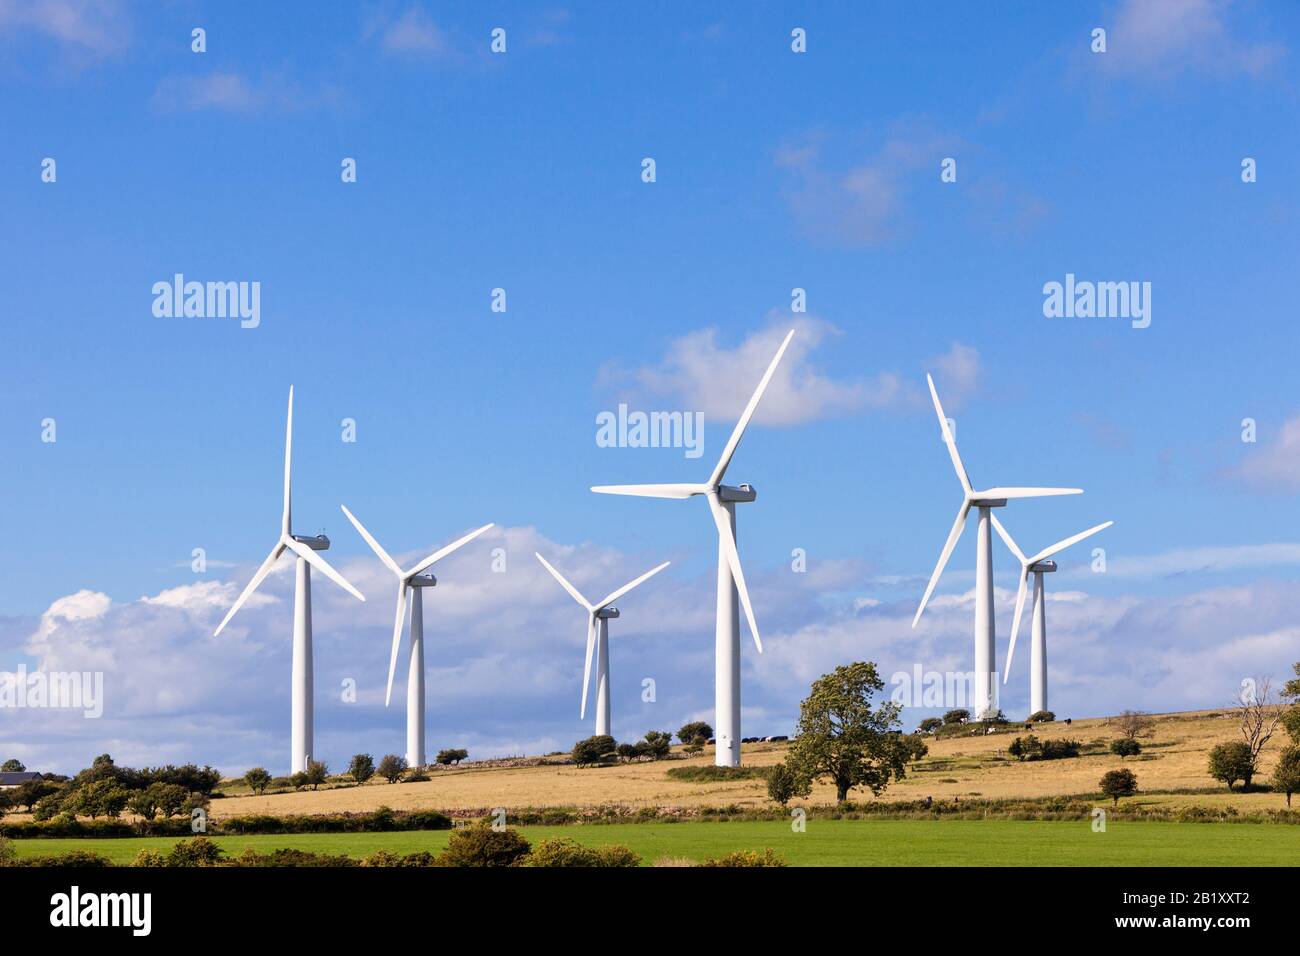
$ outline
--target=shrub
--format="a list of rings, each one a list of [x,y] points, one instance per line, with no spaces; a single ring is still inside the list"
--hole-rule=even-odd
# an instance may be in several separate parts
[[[1079,756],[1082,745],[1080,741],[1075,739],[1045,740],[1042,745],[1042,750],[1040,759],[1045,760],[1072,758]]]
[[[1008,753],[1020,761],[1037,759],[1041,754],[1041,743],[1038,737],[1030,734],[1024,737],[1016,737],[1008,747]]]
[[[147,849],[141,849],[130,866],[136,867],[157,868],[167,866],[166,856],[159,852]]]
[[[430,779],[429,775],[420,768],[415,768],[408,773],[404,779],[404,782],[412,783],[417,782],[428,782]]]
[[[1124,758],[1138,755],[1141,751],[1141,745],[1138,740],[1131,738],[1121,738],[1111,742],[1109,748],[1112,753]]]
[[[640,857],[627,847],[620,845],[605,845],[597,847],[587,847],[569,838],[554,838],[541,841],[532,851],[522,865],[532,867],[636,867],[640,865]]]
[[[1111,796],[1116,806],[1121,796],[1131,796],[1137,792],[1137,780],[1132,771],[1125,768],[1109,771],[1104,774],[1099,783],[1099,788],[1102,793]]]
[[[293,849],[277,849],[267,854],[260,854],[248,847],[233,863],[242,867],[349,867],[359,865],[356,861],[345,855],[334,856]]]
[[[386,850],[378,850],[363,859],[361,867],[395,867],[400,865],[400,855]]]
[[[770,847],[761,852],[755,851],[737,851],[715,858],[705,860],[701,865],[708,867],[783,867],[788,865],[782,856],[776,854]]]
[[[170,867],[200,867],[217,865],[225,854],[221,847],[206,837],[197,836],[178,842],[167,855],[164,865]]]
[[[935,717],[923,719],[918,726],[918,732],[925,734],[932,734],[944,725],[942,719]]]
[[[700,743],[692,743],[684,746],[683,750],[685,753],[694,754],[700,753],[703,749],[704,745]]]
[[[666,771],[668,778],[689,782],[712,782],[725,780],[761,778],[767,774],[763,768],[748,766],[733,767],[727,766],[704,765],[706,766],[673,767]]]
[[[947,711],[943,716],[942,721],[943,725],[958,724],[963,724],[969,721],[971,715],[969,710],[962,708]]]
[[[678,730],[677,735],[682,744],[698,744],[702,746],[713,736],[713,728],[704,721],[693,721],[685,724]]]
[[[1208,772],[1213,778],[1225,782],[1231,791],[1235,782],[1241,780],[1248,786],[1254,773],[1254,762],[1249,746],[1241,741],[1216,745],[1208,754]]]
[[[636,745],[626,743],[622,743],[617,745],[615,752],[621,758],[628,762],[638,756],[638,749]]]
[[[596,735],[577,742],[573,747],[572,754],[575,763],[580,766],[590,765],[604,762],[616,752],[616,744],[613,737],[608,735]]]
[[[436,758],[436,762],[441,765],[453,765],[457,764],[461,761],[468,758],[468,751],[464,749],[445,749],[438,752]]]
[[[31,857],[16,861],[15,865],[29,867],[94,867],[99,868],[112,866],[108,858],[100,854],[88,851],[75,850],[61,855],[51,855]]]
[[[453,831],[447,847],[438,858],[438,864],[442,866],[458,867],[515,866],[520,864],[530,851],[530,846],[527,840],[513,829],[495,830],[488,826],[481,824]]]
[[[406,771],[408,766],[406,758],[390,753],[382,758],[377,770],[378,774],[391,784],[396,783]]]
[[[270,773],[265,768],[259,767],[254,767],[247,771],[243,779],[252,792],[260,795],[265,791],[272,780]]]
[[[16,857],[16,853],[12,841],[0,835],[0,866],[7,866],[12,864]]]
[[[1034,723],[1039,722],[1054,722],[1057,716],[1052,712],[1048,710],[1041,710],[1033,713],[1027,718],[1028,722]]]
[[[352,757],[348,772],[358,784],[364,784],[375,775],[374,761],[370,754],[357,754]]]

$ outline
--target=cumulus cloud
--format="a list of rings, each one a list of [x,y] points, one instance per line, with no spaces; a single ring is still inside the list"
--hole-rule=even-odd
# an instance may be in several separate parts
[[[908,372],[884,371],[873,376],[839,380],[821,371],[812,360],[813,352],[842,333],[833,324],[814,318],[791,318],[771,312],[767,328],[751,334],[733,348],[721,343],[717,328],[698,329],[672,341],[660,362],[629,371],[609,363],[598,373],[598,386],[612,390],[625,400],[664,399],[682,404],[687,410],[703,412],[707,420],[733,421],[740,415],[786,333],[793,327],[797,331],[755,414],[755,423],[792,425],[868,410],[921,406],[928,403],[920,369]],[[978,352],[972,347],[955,342],[948,351],[927,361],[955,408],[976,387],[981,373]]]
[[[9,622],[0,632],[0,651],[7,662],[20,650],[29,669],[104,672],[104,714],[96,721],[68,711],[16,710],[4,714],[7,752],[40,769],[75,770],[103,751],[134,765],[200,760],[234,773],[258,763],[280,773],[287,765],[293,573],[286,558],[218,639],[211,632],[252,571],[252,564],[225,580],[200,580],[127,602],[85,589],[62,597],[22,629]],[[552,540],[531,527],[496,528],[437,567],[438,586],[425,596],[430,745],[467,747],[476,757],[564,749],[591,730],[578,716],[586,615],[532,557],[538,550],[589,596],[606,593],[674,554],[651,554]],[[1242,676],[1283,675],[1297,655],[1292,580],[1158,597],[1097,595],[1087,586],[1049,591],[1050,677],[1054,710],[1079,717],[1137,707],[1153,711],[1218,706],[1232,693]],[[850,660],[875,660],[885,676],[914,669],[962,672],[970,670],[973,592],[968,575],[949,574],[916,630],[909,625],[919,591],[908,574],[886,587],[864,561],[811,561],[804,575],[750,561],[747,569],[766,648],[760,657],[745,634],[742,652],[745,732],[790,733],[810,681]],[[618,602],[624,613],[611,630],[614,725],[618,737],[637,737],[650,727],[672,728],[693,717],[712,721],[715,575],[708,566],[688,576],[671,567]],[[335,566],[370,598],[363,605],[323,578],[313,587],[317,754],[338,768],[355,752],[400,752],[405,741],[400,668],[394,707],[382,705],[392,628],[393,578],[371,555],[334,558]],[[1010,714],[1027,706],[1027,654],[1017,660],[1001,701]],[[1014,602],[1014,586],[994,590],[1002,657]],[[437,539],[393,556],[404,566],[443,544]],[[355,680],[359,699],[347,704],[341,692],[346,679]],[[655,680],[656,701],[641,701],[643,679]],[[505,572],[493,572],[494,548],[505,554]]]

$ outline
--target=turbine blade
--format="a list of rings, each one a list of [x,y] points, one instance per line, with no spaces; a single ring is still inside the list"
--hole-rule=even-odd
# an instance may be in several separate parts
[[[748,621],[749,627],[759,653],[762,653],[762,644],[740,562],[738,551],[732,532],[729,514],[715,493],[706,496],[718,530],[720,543],[730,567],[733,579]]]
[[[395,620],[386,691],[385,706],[389,706],[391,701],[391,693],[394,681],[395,671],[401,639],[402,630],[405,618],[407,585],[405,579],[399,579],[398,586]]]
[[[1032,563],[1026,557],[1016,543],[1009,534],[990,509],[990,516],[994,528],[1007,546],[1022,564]]]
[[[568,580],[543,558],[540,554],[535,552],[535,556],[550,573],[577,602],[592,613],[596,610]]]
[[[598,610],[607,607],[619,598],[632,590],[643,582],[668,566],[671,562],[665,562],[647,572],[610,594],[594,607]]]
[[[293,386],[291,385],[289,391],[285,446],[284,476],[282,520],[282,535],[288,537],[291,533],[291,470],[292,448],[293,394]]]
[[[362,602],[366,600],[364,596],[316,552],[291,537],[282,540],[283,545],[306,561],[309,565],[324,574],[331,580]]]
[[[912,627],[916,626],[931,596],[956,544],[964,529],[964,522],[971,506],[969,498],[964,499],[937,563],[931,576],[912,623]]]
[[[1027,562],[1022,565],[1016,605],[1007,658],[1004,671],[1004,685],[1008,680],[1026,596],[1029,563]]]
[[[792,328],[786,336],[764,374],[735,427],[722,453],[708,482],[711,487],[716,487],[721,481],[741,438],[776,370],[795,332]]]
[[[1084,490],[1075,488],[1029,487],[995,487],[988,489],[972,492],[972,497],[976,499],[1013,499],[1082,494]]]
[[[583,674],[583,686],[580,710],[580,719],[585,719],[585,708],[588,696],[590,676],[594,645],[596,620],[595,611],[589,612],[586,652],[586,659]]]
[[[405,574],[408,578],[420,573],[439,560],[449,555],[493,527],[495,523],[490,523],[467,534],[425,558]]]
[[[1114,521],[1107,521],[1054,544],[1037,554],[1030,562],[1031,563],[1045,559],[1113,525]]]
[[[284,551],[284,546],[280,541],[275,546],[251,579],[224,617],[214,632],[214,637],[218,636],[240,608],[268,575],[276,561]]]
[[[676,483],[678,484],[644,484],[592,486],[591,490],[597,493],[644,497],[683,499],[706,493],[711,489],[709,485]]]
[[[948,450],[954,469],[965,492],[969,495],[972,489],[970,481],[957,449],[955,439],[949,428],[947,419],[938,396],[932,377],[927,373],[927,381],[934,405],[941,427],[942,438]]]
[[[342,511],[374,552],[387,567],[400,577],[404,576],[403,572],[397,564],[346,506],[340,505]]]

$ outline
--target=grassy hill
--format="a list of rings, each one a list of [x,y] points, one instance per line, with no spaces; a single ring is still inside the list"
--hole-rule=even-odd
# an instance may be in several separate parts
[[[1084,755],[1073,759],[1021,763],[1005,753],[1014,736],[1026,733],[1021,723],[994,734],[930,739],[930,753],[879,800],[941,800],[1033,798],[1094,793],[1104,771],[1124,766],[1136,773],[1141,793],[1125,802],[1209,806],[1231,805],[1241,811],[1284,807],[1284,796],[1272,793],[1230,793],[1206,773],[1207,753],[1214,745],[1239,738],[1233,713],[1220,710],[1155,716],[1155,736],[1143,741],[1144,753],[1123,761],[1105,749],[1119,734],[1111,718],[1100,718],[1035,725],[1033,732],[1042,739],[1073,737],[1085,745]],[[390,784],[376,780],[359,787],[344,783],[319,790],[254,796],[233,780],[222,791],[228,795],[213,802],[212,815],[363,812],[385,805],[397,809],[433,808],[461,812],[485,812],[496,807],[586,807],[616,804],[633,807],[697,807],[734,805],[748,810],[771,806],[762,776],[712,781],[684,780],[668,774],[669,769],[712,765],[711,747],[703,753],[691,756],[675,751],[672,760],[586,768],[537,761],[474,763],[433,771],[428,782]],[[763,768],[782,761],[787,743],[761,743],[744,746],[745,766]],[[822,783],[805,803],[834,804],[834,788]],[[1262,770],[1266,777],[1282,744],[1277,737],[1265,752]],[[869,800],[869,794],[858,791],[851,797]]]

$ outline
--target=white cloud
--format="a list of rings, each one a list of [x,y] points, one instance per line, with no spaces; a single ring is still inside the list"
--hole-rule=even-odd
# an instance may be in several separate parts
[[[838,380],[817,369],[811,356],[822,344],[840,334],[835,326],[816,318],[791,318],[772,312],[766,329],[752,333],[732,349],[720,343],[717,328],[696,330],[670,342],[666,355],[658,363],[630,371],[608,364],[599,371],[598,385],[615,390],[627,401],[641,401],[649,397],[680,403],[686,410],[703,412],[707,420],[724,422],[737,420],[787,332],[794,327],[795,335],[756,412],[755,423],[792,425],[855,412],[921,405],[928,402],[915,382],[921,380],[921,370],[906,374],[887,370],[869,378]],[[931,359],[926,366],[937,372],[946,399],[956,408],[974,388],[981,374],[977,350],[955,342],[947,353]]]
[[[326,85],[314,91],[308,91],[283,74],[267,74],[255,79],[236,71],[218,71],[198,76],[171,76],[160,79],[153,95],[153,107],[163,112],[195,112],[208,110],[239,114],[253,114],[267,112],[290,112],[334,105],[339,101],[338,91]]]
[[[1286,55],[1285,45],[1272,41],[1247,40],[1238,35],[1229,24],[1233,3],[1228,0],[1124,0],[1114,11],[1108,31],[1107,53],[1095,57],[1095,61],[1104,71],[1133,75],[1143,74],[1168,79],[1192,70],[1223,74],[1244,73],[1250,75],[1259,75]]]
[[[364,32],[367,37],[376,37],[382,49],[389,54],[414,57],[445,56],[452,49],[444,32],[421,6],[413,5],[407,7],[396,17],[380,16],[373,17],[367,24]]]
[[[1259,491],[1278,493],[1288,493],[1300,490],[1300,415],[1295,415],[1284,422],[1276,438],[1263,444],[1245,445],[1244,456],[1238,465],[1228,471],[1228,476]]]
[[[114,0],[0,0],[0,34],[19,34],[33,32],[52,40],[69,56],[84,63],[116,55],[124,50],[129,43],[130,33],[124,6]]]

